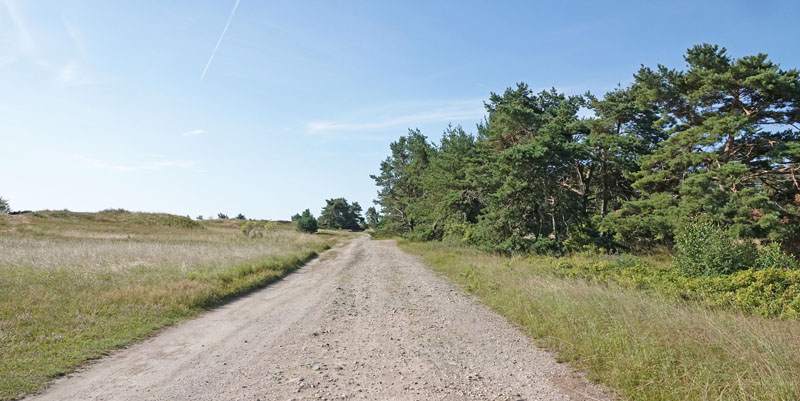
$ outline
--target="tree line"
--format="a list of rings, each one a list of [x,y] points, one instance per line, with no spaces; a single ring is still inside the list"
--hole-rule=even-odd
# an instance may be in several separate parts
[[[697,224],[710,224],[739,238],[782,243],[785,249],[796,253],[800,247],[800,141],[800,81],[797,69],[783,70],[763,53],[735,59],[717,45],[701,44],[686,50],[686,69],[640,67],[631,85],[616,88],[599,98],[591,93],[570,96],[553,89],[536,93],[522,82],[500,94],[492,93],[485,105],[487,115],[474,134],[450,125],[438,142],[430,141],[418,130],[411,130],[389,146],[391,152],[373,178],[379,188],[376,204],[381,207],[377,231],[422,240],[451,240],[481,246],[500,252],[560,252],[584,247],[638,249],[673,245],[677,234]]]
[[[377,225],[378,219],[378,213],[374,207],[370,207],[366,212],[366,219],[362,214],[363,208],[356,202],[349,203],[345,198],[333,198],[326,200],[326,204],[323,208],[318,218],[315,218],[309,209],[294,215],[290,218],[296,223],[298,231],[312,233],[316,232],[319,228],[328,229],[341,229],[355,231],[360,231]]]

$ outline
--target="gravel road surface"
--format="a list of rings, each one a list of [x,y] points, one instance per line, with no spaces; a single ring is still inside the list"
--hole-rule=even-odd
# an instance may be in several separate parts
[[[154,337],[103,358],[79,372],[57,380],[34,400],[251,400],[358,399],[381,400],[609,400],[609,394],[534,345],[521,331],[412,257],[403,253],[392,241],[372,241],[364,234],[326,253],[283,280],[167,330]]]

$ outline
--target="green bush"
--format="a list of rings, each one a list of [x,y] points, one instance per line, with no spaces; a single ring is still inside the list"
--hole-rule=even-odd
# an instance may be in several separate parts
[[[792,255],[784,253],[781,249],[780,243],[770,243],[759,250],[755,263],[755,268],[759,270],[774,268],[775,269],[782,269],[786,270],[791,269],[796,269],[798,265],[797,259]]]
[[[240,226],[242,233],[246,236],[253,236],[255,237],[263,235],[265,228],[261,223],[254,221],[247,221]]]
[[[498,243],[495,243],[491,241],[487,241],[481,246],[485,249],[495,252],[507,255],[515,255],[528,253],[534,240],[516,237],[509,237]]]
[[[8,200],[4,199],[0,196],[0,213],[4,213],[6,214],[11,212],[10,206]]]
[[[632,268],[636,266],[641,266],[647,264],[639,257],[627,254],[623,254],[618,257],[614,262],[615,266],[620,269]]]
[[[297,230],[302,232],[311,233],[315,233],[318,229],[318,225],[317,220],[311,213],[309,209],[306,209],[301,215],[297,222]]]
[[[747,269],[755,265],[757,252],[754,244],[747,240],[740,240],[732,233],[710,223],[698,223],[696,224],[688,225],[681,229],[676,236],[676,247],[679,252],[675,260],[675,267],[684,275],[694,277],[703,276],[710,277],[728,274]]]
[[[605,261],[602,257],[586,258],[577,257],[557,258],[545,258],[538,256],[530,256],[524,260],[530,269],[551,272],[563,277],[580,278],[596,282],[611,281],[625,287],[668,295],[684,301],[690,300],[714,308],[736,309],[742,312],[767,317],[794,319],[800,318],[800,270],[789,268],[775,268],[771,267],[760,270],[753,268],[738,271],[729,275],[686,277],[679,272],[666,266],[661,266],[649,259],[634,257],[621,257],[613,262]]]
[[[800,275],[796,270],[787,270],[772,268],[761,270],[751,269],[739,271],[727,276],[709,277],[701,277],[675,282],[677,293],[686,299],[696,299],[712,307],[732,307],[741,311],[767,317],[776,317],[794,319],[800,318],[800,283],[798,279]]]
[[[529,249],[530,251],[539,255],[555,256],[559,256],[563,255],[565,250],[563,244],[559,242],[549,238],[540,238],[531,244]]]

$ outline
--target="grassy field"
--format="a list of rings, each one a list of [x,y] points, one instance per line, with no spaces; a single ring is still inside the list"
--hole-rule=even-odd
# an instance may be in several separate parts
[[[576,366],[589,372],[591,378],[615,388],[623,399],[639,400],[800,400],[800,322],[795,319],[771,319],[729,308],[711,307],[701,299],[690,299],[662,288],[640,288],[608,275],[593,280],[587,272],[599,262],[586,257],[561,258],[560,262],[541,257],[511,258],[492,255],[469,249],[449,247],[440,243],[414,243],[402,242],[401,246],[468,290],[534,337],[543,346],[555,351],[560,360],[573,362]],[[647,261],[657,266],[667,263],[662,257]],[[589,266],[580,274],[571,274],[581,265]],[[566,274],[558,271],[559,262]]]
[[[245,236],[240,228],[241,221],[229,220],[194,221],[180,216],[107,211],[96,213],[77,213],[62,211],[46,211],[16,216],[0,215],[0,399],[9,400],[37,390],[53,377],[65,374],[83,362],[150,335],[160,328],[194,315],[225,300],[281,278],[329,246],[340,237],[328,234],[299,234],[289,223],[268,223],[266,228]]]

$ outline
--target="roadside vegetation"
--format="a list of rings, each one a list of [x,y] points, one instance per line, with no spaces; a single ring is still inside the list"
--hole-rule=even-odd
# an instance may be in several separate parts
[[[488,116],[472,135],[459,127],[449,127],[439,141],[431,141],[416,129],[390,144],[390,154],[373,177],[379,189],[375,236],[405,238],[403,245],[518,324],[566,360],[572,360],[629,399],[675,400],[682,399],[800,399],[800,228],[800,71],[778,67],[764,53],[735,59],[715,44],[690,47],[685,55],[686,69],[644,66],[633,75],[633,83],[599,97],[590,93],[568,96],[554,89],[534,93],[525,83],[490,96],[485,105]]]
[[[800,400],[800,320],[771,319],[732,310],[726,305],[734,298],[743,306],[771,316],[784,312],[797,317],[798,271],[743,271],[728,279],[700,277],[686,280],[672,272],[669,257],[638,257],[583,254],[557,258],[534,255],[509,257],[437,242],[401,242],[401,247],[409,253],[421,256],[422,260],[478,297],[536,339],[539,344],[555,352],[559,360],[567,361],[588,372],[590,378],[611,385],[624,400]],[[780,299],[779,285],[785,285],[796,295],[791,308]]]
[[[195,221],[185,217],[163,214],[133,213],[122,210],[109,210],[97,213],[78,213],[66,211],[46,211],[14,215],[0,214],[0,368],[0,400],[14,399],[41,388],[49,379],[69,372],[84,361],[102,356],[112,350],[153,334],[156,330],[283,277],[332,244],[338,237],[328,234],[313,235],[297,232],[291,223],[228,219]]]

